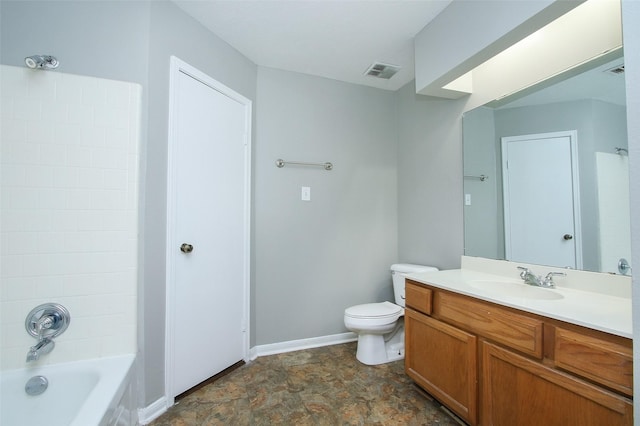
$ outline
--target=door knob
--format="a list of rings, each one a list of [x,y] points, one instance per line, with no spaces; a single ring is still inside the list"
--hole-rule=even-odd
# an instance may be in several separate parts
[[[187,243],[183,243],[180,247],[180,250],[184,253],[191,253],[193,250],[193,245]]]
[[[563,237],[563,239],[569,241],[567,240],[572,240],[573,238],[574,237],[570,234],[565,234]]]

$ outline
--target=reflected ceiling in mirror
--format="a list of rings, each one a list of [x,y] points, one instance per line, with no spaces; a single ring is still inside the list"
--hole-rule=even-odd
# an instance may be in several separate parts
[[[465,255],[534,263],[537,256],[512,250],[519,244],[528,247],[539,246],[543,251],[555,244],[571,246],[575,253],[575,262],[549,260],[544,262],[548,266],[569,267],[594,271],[619,273],[618,264],[620,259],[630,260],[630,246],[627,150],[624,63],[620,49],[517,93],[465,113],[463,120]],[[541,209],[562,215],[556,203],[548,202],[544,196],[532,199],[542,182],[561,178],[551,168],[552,159],[540,150],[542,145],[528,142],[524,164],[531,171],[516,175],[521,169],[511,157],[521,149],[509,148],[507,141],[521,137],[526,140],[547,140],[547,135],[575,131],[575,145],[570,150],[575,172],[570,183],[575,204],[575,218],[572,229],[564,229],[548,241],[543,241],[537,229],[551,228],[554,223],[537,223]],[[524,210],[532,217],[520,223],[511,215]],[[516,179],[521,179],[518,194],[508,192]],[[524,203],[524,209],[517,210],[518,203]]]

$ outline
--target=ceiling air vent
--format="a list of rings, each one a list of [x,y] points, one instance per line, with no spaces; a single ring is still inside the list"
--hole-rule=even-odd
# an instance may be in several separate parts
[[[624,64],[622,64],[606,70],[604,72],[615,75],[623,74],[625,72],[625,68]]]
[[[368,76],[385,79],[389,79],[399,71],[401,67],[395,65],[380,63],[374,63],[363,73]]]

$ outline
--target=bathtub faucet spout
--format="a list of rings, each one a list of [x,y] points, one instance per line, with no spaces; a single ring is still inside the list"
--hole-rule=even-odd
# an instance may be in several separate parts
[[[48,337],[44,337],[35,345],[30,348],[27,354],[26,361],[27,362],[37,361],[41,355],[50,353],[54,349],[55,343],[53,340]]]

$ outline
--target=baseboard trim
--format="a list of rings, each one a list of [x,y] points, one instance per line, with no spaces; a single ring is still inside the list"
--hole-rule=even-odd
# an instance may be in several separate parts
[[[258,354],[257,347],[253,346],[255,347],[250,348],[249,352],[246,359],[245,358],[245,362],[249,363],[247,362],[253,361],[258,358],[259,355]]]
[[[252,359],[262,356],[271,355],[319,347],[345,343],[355,341],[357,340],[357,334],[350,332],[345,333],[295,340],[276,343],[256,346],[252,349],[252,356],[255,355]]]
[[[146,425],[148,424],[166,412],[168,408],[166,402],[167,402],[165,397],[162,397],[157,400],[146,407],[138,409],[138,417],[140,425]]]

